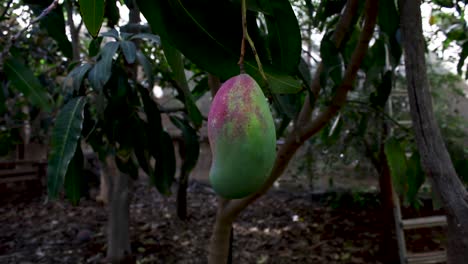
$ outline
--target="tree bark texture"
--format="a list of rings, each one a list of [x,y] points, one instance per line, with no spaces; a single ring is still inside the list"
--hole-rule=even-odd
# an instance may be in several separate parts
[[[422,166],[427,175],[431,178],[433,188],[440,197],[447,213],[448,223],[448,234],[447,257],[449,264],[455,264],[466,263],[468,259],[468,194],[457,174],[443,140],[435,119],[433,111],[426,69],[425,54],[425,48],[422,30],[422,21],[420,8],[421,0],[399,0],[400,20],[404,52],[407,83],[411,113],[416,140],[421,157]]]
[[[279,148],[274,165],[269,177],[266,182],[259,191],[243,199],[229,200],[220,199],[216,221],[212,235],[209,253],[208,264],[213,264],[226,263],[229,255],[229,242],[231,227],[233,222],[236,218],[246,207],[268,191],[273,184],[283,173],[292,157],[300,146],[309,138],[323,128],[336,114],[346,102],[347,93],[353,87],[356,76],[363,59],[368,50],[368,46],[373,34],[377,16],[378,0],[367,0],[365,8],[365,23],[361,32],[358,43],[352,55],[350,63],[347,66],[343,81],[338,88],[329,107],[311,121],[311,114],[314,106],[310,105],[310,100],[306,99],[297,120],[298,120],[297,129],[288,135],[284,144]],[[342,34],[346,34],[351,26],[352,19],[348,19],[350,14],[356,14],[356,10],[354,10],[356,0],[348,0],[347,6],[353,7],[345,9],[345,13],[340,18],[336,40],[342,39]],[[348,25],[343,25],[343,20],[347,20]],[[321,74],[315,74],[317,78]],[[313,89],[319,89],[319,87],[313,87]]]
[[[124,263],[130,256],[131,250],[130,246],[129,231],[129,176],[119,171],[115,162],[113,155],[109,155],[106,159],[106,164],[105,169],[110,181],[109,191],[110,195],[109,212],[108,239],[107,258],[113,263]]]
[[[177,194],[176,202],[177,206],[177,212],[178,218],[182,220],[186,220],[187,218],[187,190],[188,184],[189,172],[183,168],[181,168],[179,179]]]
[[[230,244],[232,224],[234,219],[232,218],[225,217],[223,212],[226,205],[229,201],[219,197],[219,203],[216,220],[210,242],[209,251],[208,264],[227,264],[229,260],[230,250],[229,250],[231,243]]]

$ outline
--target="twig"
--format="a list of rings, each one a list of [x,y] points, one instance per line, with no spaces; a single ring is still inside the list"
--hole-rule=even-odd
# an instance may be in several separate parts
[[[266,84],[267,82],[268,84],[267,78],[265,74],[259,57],[257,52],[253,41],[250,37],[248,33],[246,15],[247,11],[246,4],[246,0],[242,0],[241,9],[242,7],[242,23],[243,35],[241,45],[241,54],[239,62],[240,70],[241,72],[245,72],[244,66],[245,44],[245,40],[247,40],[248,41],[251,48],[257,64],[260,73]]]
[[[355,104],[359,104],[375,112],[376,113],[384,115],[382,116],[389,120],[401,129],[408,133],[412,132],[410,131],[412,130],[402,125],[396,120],[393,118],[381,108],[379,107],[374,107],[369,105],[368,103],[356,100],[347,100],[348,103]]]
[[[39,16],[34,19],[25,27],[12,37],[12,39],[6,44],[4,49],[0,57],[0,61],[2,61],[5,56],[5,54],[9,52],[10,49],[13,44],[23,33],[29,29],[29,27],[36,23],[42,19],[46,16],[54,9],[58,6],[59,2],[58,0],[54,0],[48,7],[43,10]]]
[[[9,0],[7,3],[7,4],[3,12],[0,16],[0,21],[3,20],[6,15],[7,12],[10,7],[10,6],[13,1],[14,0]]]

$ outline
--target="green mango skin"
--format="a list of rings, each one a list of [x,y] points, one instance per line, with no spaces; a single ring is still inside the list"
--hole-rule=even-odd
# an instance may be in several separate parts
[[[208,136],[213,158],[209,176],[212,187],[219,196],[229,199],[237,199],[245,197],[259,190],[269,176],[276,156],[276,140],[275,127],[268,103],[261,89],[254,79],[245,73],[228,79],[220,88],[213,100],[208,117]]]

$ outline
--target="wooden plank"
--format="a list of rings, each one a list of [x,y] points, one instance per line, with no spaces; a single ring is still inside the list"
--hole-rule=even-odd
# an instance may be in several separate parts
[[[4,178],[0,178],[0,184],[5,183],[17,182],[24,181],[36,180],[40,179],[36,176],[38,175],[32,175],[28,176],[19,176]]]
[[[21,169],[17,169],[5,170],[0,170],[0,178],[7,178],[19,176],[34,175],[36,175],[37,178],[38,170],[37,168],[25,168]]]
[[[408,254],[407,261],[408,264],[429,264],[442,263],[446,262],[446,251],[435,251],[431,252],[417,253],[412,253]]]
[[[402,220],[402,228],[406,230],[411,229],[426,228],[439,226],[443,226],[447,225],[447,221],[446,216],[431,216],[429,217],[425,217],[408,219]]]

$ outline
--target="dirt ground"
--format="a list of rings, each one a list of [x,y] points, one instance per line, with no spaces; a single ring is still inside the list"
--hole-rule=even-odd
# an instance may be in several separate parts
[[[380,263],[379,253],[383,230],[390,227],[383,225],[377,196],[373,194],[316,195],[306,191],[288,191],[276,189],[249,206],[234,224],[233,263]],[[107,208],[90,199],[84,199],[75,207],[65,200],[47,201],[44,192],[37,192],[37,185],[24,190],[16,189],[14,194],[4,193],[0,205],[0,263],[105,263]],[[134,184],[131,199],[131,248],[138,263],[206,263],[207,247],[215,215],[216,197],[207,185],[198,181],[191,181],[188,194],[188,204],[189,220],[181,221],[175,216],[175,196],[163,197],[153,188],[148,185],[146,179],[141,179]],[[407,239],[410,249],[414,251],[424,251],[442,248],[445,238],[444,229],[433,229],[409,235]],[[434,214],[429,206],[418,213],[413,210],[404,210],[406,216]]]

